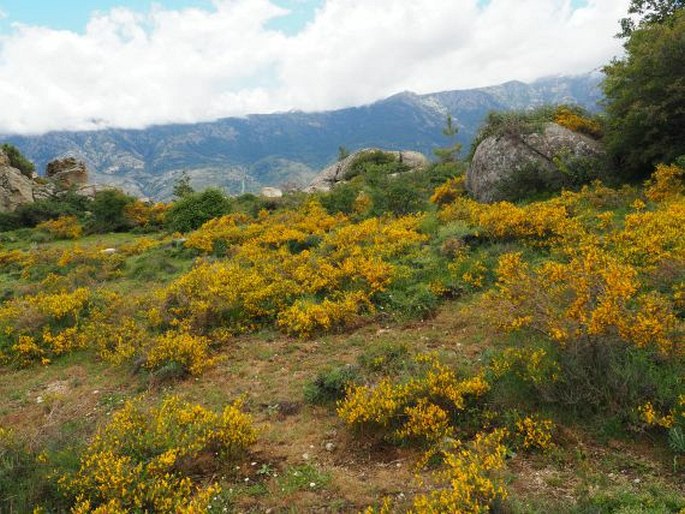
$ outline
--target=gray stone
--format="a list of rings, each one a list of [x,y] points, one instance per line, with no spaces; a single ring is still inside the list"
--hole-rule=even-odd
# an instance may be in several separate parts
[[[554,123],[547,123],[542,132],[526,134],[516,137],[510,135],[492,136],[485,139],[478,145],[466,175],[466,189],[477,200],[483,202],[492,202],[509,199],[506,184],[525,168],[535,169],[541,181],[551,187],[562,182],[565,178],[554,161],[561,156],[565,158],[599,158],[602,154],[603,150],[599,142],[585,135],[574,132]]]
[[[0,166],[0,212],[12,212],[18,208],[21,204],[34,203],[32,185],[32,181],[21,173],[18,169],[7,166]]]
[[[344,159],[326,168],[314,178],[304,191],[309,193],[316,192],[326,192],[333,188],[336,184],[348,180],[353,165],[359,156],[368,153],[379,151],[392,155],[399,161],[408,166],[411,171],[425,168],[429,165],[429,161],[423,154],[413,151],[388,151],[375,148],[367,148],[355,152]]]
[[[266,198],[280,198],[283,196],[283,192],[281,189],[273,187],[263,187],[260,192],[261,196],[265,197]]]

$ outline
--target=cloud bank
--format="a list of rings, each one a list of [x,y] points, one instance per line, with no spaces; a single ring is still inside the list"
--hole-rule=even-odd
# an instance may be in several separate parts
[[[0,133],[36,134],[52,130],[83,130],[110,127],[140,128],[153,124],[213,120],[222,117],[286,110],[323,110],[367,103],[407,89],[420,93],[491,85],[512,79],[528,81],[547,75],[583,73],[599,67],[620,52],[620,42],[612,37],[618,30],[617,20],[627,11],[628,0],[593,0],[574,10],[571,0],[492,0],[485,4],[476,0],[327,0],[303,30],[292,36],[265,27],[288,11],[266,0],[215,0],[213,9],[168,10],[157,5],[145,13],[121,8],[93,15],[83,33],[17,24],[0,36]]]

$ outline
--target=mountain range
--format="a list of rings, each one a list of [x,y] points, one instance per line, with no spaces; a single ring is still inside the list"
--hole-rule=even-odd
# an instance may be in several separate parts
[[[513,81],[496,86],[419,95],[411,92],[404,92],[368,105],[331,111],[308,113],[296,111],[222,119],[210,122],[153,126],[141,130],[121,129],[75,132],[53,132],[37,136],[3,136],[0,141],[14,144],[42,171],[50,160],[67,155],[83,159],[91,171],[91,182],[116,185],[134,195],[167,200],[176,181],[185,171],[196,189],[217,185],[232,194],[257,191],[264,186],[304,186],[325,166],[336,160],[339,148],[343,146],[351,151],[365,147],[419,151],[431,157],[434,148],[449,144],[441,130],[449,113],[459,128],[458,140],[467,149],[488,112],[495,110],[527,109],[546,104],[568,103],[582,106],[596,112],[602,97],[600,86],[603,75],[593,72],[585,75],[545,78],[529,84]]]

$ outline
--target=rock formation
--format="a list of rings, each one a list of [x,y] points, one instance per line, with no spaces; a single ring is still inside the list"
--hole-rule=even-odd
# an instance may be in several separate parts
[[[353,165],[357,162],[359,157],[368,154],[379,151],[392,156],[399,162],[403,163],[411,170],[423,169],[429,165],[429,161],[423,154],[413,151],[391,151],[381,150],[374,148],[367,148],[355,152],[344,159],[326,168],[314,178],[304,191],[309,193],[316,192],[325,192],[330,190],[337,184],[349,179],[352,171]]]
[[[88,184],[88,171],[84,162],[72,157],[65,157],[65,158],[53,160],[47,164],[45,176],[66,189],[73,186],[82,186]]]
[[[34,202],[33,193],[33,182],[16,168],[9,166],[9,161],[4,153],[0,149],[0,212],[12,212],[18,207],[23,204]]]
[[[484,139],[477,147],[466,175],[466,189],[477,200],[483,202],[494,202],[511,198],[507,190],[507,184],[514,180],[517,174],[534,170],[536,179],[552,188],[558,187],[566,179],[555,162],[562,156],[565,160],[581,158],[599,158],[603,150],[599,142],[585,135],[574,132],[555,123],[547,123],[542,131],[528,134],[493,136]]]
[[[30,178],[23,174],[17,169],[12,167],[9,157],[0,149],[0,212],[14,212],[20,205],[32,203],[38,200],[44,200],[60,196],[70,189],[84,196],[92,197],[97,192],[107,188],[103,186],[88,184],[88,170],[84,162],[71,157],[55,160],[47,165],[45,178]]]

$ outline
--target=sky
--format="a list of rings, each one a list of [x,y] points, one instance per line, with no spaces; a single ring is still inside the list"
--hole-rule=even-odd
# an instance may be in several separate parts
[[[552,75],[572,75],[596,70],[621,53],[621,41],[614,37],[630,0],[86,0],[0,0],[0,134],[38,134],[54,130],[85,130],[111,127],[140,128],[154,124],[207,121],[230,116],[293,110],[325,110],[369,103],[402,91],[421,93],[486,86],[513,80],[529,81]]]

